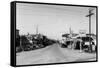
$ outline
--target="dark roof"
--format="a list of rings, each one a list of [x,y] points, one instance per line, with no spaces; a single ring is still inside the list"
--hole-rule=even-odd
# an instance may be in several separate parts
[[[67,37],[71,34],[63,34],[62,37]],[[73,33],[72,35],[73,37],[78,35],[79,34]]]
[[[83,40],[84,41],[90,41],[88,40],[92,41],[94,39],[90,37],[76,37]]]
[[[67,37],[71,34],[63,34],[62,37]]]
[[[19,31],[17,28],[16,31]]]

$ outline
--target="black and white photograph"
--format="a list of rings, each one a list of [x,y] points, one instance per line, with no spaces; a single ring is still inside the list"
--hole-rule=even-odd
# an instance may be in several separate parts
[[[35,4],[29,3],[16,3],[16,44],[15,48],[16,54],[16,65],[29,65],[44,64],[63,63],[84,62],[93,61],[97,61],[97,21],[97,7],[85,6],[61,5],[47,4],[33,3]]]

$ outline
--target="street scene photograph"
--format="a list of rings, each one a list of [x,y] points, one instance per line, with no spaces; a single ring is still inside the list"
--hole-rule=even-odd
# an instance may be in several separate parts
[[[96,15],[97,15],[96,11],[96,7],[91,7],[75,6],[67,5],[69,6],[60,5],[36,4],[20,3],[16,3],[16,47],[16,65],[29,65],[42,64],[61,63],[76,62],[95,61],[97,60],[97,41],[96,22]]]

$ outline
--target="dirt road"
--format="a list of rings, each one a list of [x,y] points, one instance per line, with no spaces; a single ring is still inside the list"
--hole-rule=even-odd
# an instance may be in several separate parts
[[[65,48],[61,48],[59,44],[53,44],[55,45],[48,46],[48,47],[36,50],[25,52],[17,53],[16,62],[17,60],[17,65],[21,65],[36,64],[40,64],[51,63],[55,63],[68,62],[83,61],[91,61],[96,60],[96,54],[84,53],[83,51],[81,54],[79,50],[73,50]]]

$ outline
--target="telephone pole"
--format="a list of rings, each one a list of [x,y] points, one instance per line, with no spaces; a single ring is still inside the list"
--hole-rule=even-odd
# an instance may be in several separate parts
[[[72,33],[71,30],[71,26],[69,29],[69,33],[71,34]]]
[[[89,14],[85,16],[88,17],[89,17],[89,32],[91,38],[91,16],[95,14],[91,12],[93,11],[93,9],[89,9]],[[89,52],[92,52],[91,40],[89,38],[90,43],[89,50]]]
[[[38,34],[38,24],[36,27],[36,34]]]
[[[91,16],[95,14],[91,12],[93,11],[93,9],[89,9],[89,14],[85,16],[88,17],[89,17],[89,32],[91,35]]]

